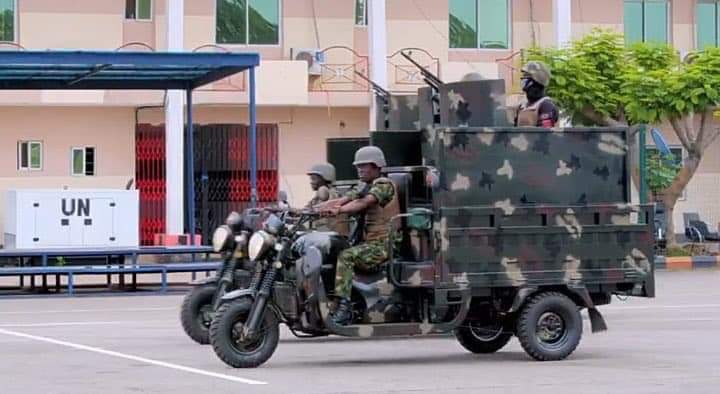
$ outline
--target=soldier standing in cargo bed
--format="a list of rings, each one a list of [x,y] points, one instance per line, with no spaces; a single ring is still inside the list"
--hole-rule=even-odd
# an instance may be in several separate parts
[[[518,108],[515,116],[514,125],[517,127],[536,127],[551,128],[555,126],[559,117],[559,113],[557,108],[553,101],[547,96],[545,91],[550,81],[551,75],[548,69],[542,62],[532,61],[523,66],[521,82],[522,88],[526,95],[526,99]]]
[[[350,302],[353,270],[372,271],[379,269],[389,258],[386,244],[389,234],[389,223],[392,217],[400,213],[394,183],[389,179],[381,176],[381,168],[387,166],[383,151],[374,146],[366,146],[356,151],[354,161],[359,177],[362,182],[360,190],[353,190],[340,199],[329,201],[321,208],[321,214],[334,217],[339,214],[362,215],[352,240],[354,246],[345,250],[338,256],[335,284],[335,296],[339,299],[332,318],[336,324],[346,325],[352,321],[352,311]]]

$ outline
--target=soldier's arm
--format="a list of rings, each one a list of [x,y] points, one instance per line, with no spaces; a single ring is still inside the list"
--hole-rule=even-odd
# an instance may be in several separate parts
[[[369,194],[364,197],[354,200],[353,200],[345,204],[340,205],[337,211],[337,214],[350,214],[350,215],[359,213],[379,203],[377,199],[373,194]]]
[[[365,197],[351,201],[347,204],[341,206],[338,210],[339,214],[347,213],[352,215],[363,211],[375,205],[385,206],[393,199],[395,191],[391,181],[383,179],[375,182],[370,189]]]
[[[330,197],[330,193],[328,188],[326,186],[322,186],[315,192],[315,197],[317,201],[324,202],[329,201]]]
[[[549,100],[545,100],[540,106],[538,113],[538,127],[551,128],[555,126],[559,118],[559,114],[557,108],[553,102]]]

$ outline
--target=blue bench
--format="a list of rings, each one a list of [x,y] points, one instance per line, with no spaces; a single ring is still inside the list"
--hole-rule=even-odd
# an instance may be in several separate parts
[[[167,273],[172,272],[190,272],[194,275],[198,272],[208,272],[216,269],[220,263],[208,261],[212,248],[205,246],[179,246],[175,247],[106,248],[84,249],[41,249],[37,250],[17,249],[0,249],[0,258],[20,258],[21,264],[17,267],[6,267],[0,268],[0,276],[20,276],[20,287],[24,287],[24,276],[30,276],[34,288],[36,274],[43,277],[43,289],[47,289],[47,275],[56,275],[56,286],[59,290],[59,276],[68,276],[68,294],[74,294],[74,275],[107,275],[108,286],[111,282],[113,273],[118,275],[120,286],[125,287],[125,274],[132,274],[133,288],[137,284],[136,275],[153,273],[161,274],[161,292],[167,291]],[[191,255],[193,262],[185,263],[138,265],[138,258],[142,255]],[[71,259],[75,257],[88,258],[97,257],[104,257],[107,265],[75,266],[48,266],[48,259],[53,258]],[[25,266],[26,259],[41,258],[41,266]],[[206,262],[195,262],[196,254],[204,254]],[[131,263],[126,265],[125,261],[129,258]],[[117,264],[111,264],[115,258]]]
[[[161,275],[161,292],[167,291],[167,268],[161,265],[144,265],[140,266],[73,266],[51,267],[32,267],[0,268],[0,276],[37,275],[48,275],[67,276],[68,280],[68,295],[74,295],[74,276],[79,275],[125,274],[127,273],[138,274],[153,273]]]

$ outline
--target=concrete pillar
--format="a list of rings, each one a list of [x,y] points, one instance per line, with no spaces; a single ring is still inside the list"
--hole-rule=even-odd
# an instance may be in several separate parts
[[[386,0],[367,0],[368,12],[368,31],[370,78],[377,84],[387,90],[387,45],[386,22]],[[381,110],[377,105],[376,100],[372,99],[371,102],[370,119],[369,124],[371,129],[374,128],[377,111]]]
[[[572,24],[571,7],[571,0],[553,0],[553,7],[554,21],[556,44],[557,47],[561,47],[570,43],[571,39],[571,28]]]
[[[184,128],[183,109],[183,90],[169,90],[165,105],[166,152],[166,234],[184,234],[184,153],[183,132]],[[183,23],[184,7],[183,0],[167,0],[167,51],[183,51]]]

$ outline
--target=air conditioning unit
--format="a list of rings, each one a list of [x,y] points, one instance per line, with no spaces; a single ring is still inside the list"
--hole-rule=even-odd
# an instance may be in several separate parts
[[[320,49],[314,48],[291,48],[291,58],[295,60],[302,60],[307,62],[308,66],[308,74],[318,76],[316,75],[321,75],[322,71],[321,65],[325,63],[325,55]]]

